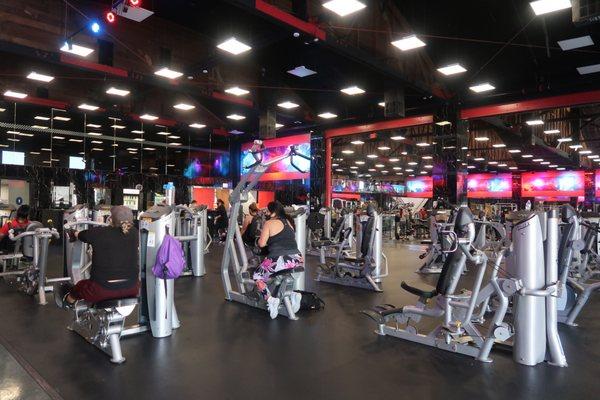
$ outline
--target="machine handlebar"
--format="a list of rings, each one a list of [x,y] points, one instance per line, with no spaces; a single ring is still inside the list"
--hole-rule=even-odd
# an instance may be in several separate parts
[[[10,240],[15,241],[27,236],[36,236],[34,235],[42,236],[53,237],[57,239],[59,238],[59,233],[53,228],[38,228],[32,231],[26,231],[19,234],[15,236],[14,234],[14,230],[9,230],[9,234],[8,236]]]
[[[64,224],[63,228],[66,229],[71,229],[75,226],[81,225],[96,226],[101,226],[105,227],[110,225],[109,224],[101,222],[94,221],[88,220],[84,220],[80,221],[74,221]]]

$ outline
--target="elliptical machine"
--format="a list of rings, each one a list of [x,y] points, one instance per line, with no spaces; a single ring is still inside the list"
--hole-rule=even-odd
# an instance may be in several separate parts
[[[246,251],[237,218],[230,217],[221,267],[221,272],[225,293],[226,300],[242,303],[259,309],[268,310],[266,302],[257,290],[255,281],[251,279]],[[229,201],[231,206],[230,216],[237,216],[241,207],[241,203],[247,201],[248,195],[271,165],[289,158],[291,166],[300,172],[304,172],[294,162],[294,157],[300,157],[309,161],[310,157],[297,153],[295,146],[291,146],[286,154],[267,161],[263,160],[264,144],[259,140],[255,140],[250,152],[255,161],[252,165],[242,167],[248,170],[230,195]],[[304,266],[299,266],[293,269],[286,270],[273,274],[267,284],[271,293],[282,300],[278,314],[286,316],[291,320],[297,320],[298,318],[292,309],[291,296],[294,290],[302,290],[304,286]],[[306,208],[296,210],[295,220],[296,230],[296,240],[301,252],[304,253],[306,234]],[[233,276],[237,289],[232,284],[230,272]]]

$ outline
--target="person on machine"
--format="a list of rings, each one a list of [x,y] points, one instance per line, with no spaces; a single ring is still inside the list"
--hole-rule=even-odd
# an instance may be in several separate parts
[[[249,214],[245,215],[241,230],[242,239],[246,245],[254,247],[255,243],[257,234],[258,226],[258,220],[257,216],[259,212],[259,208],[255,202],[254,202],[249,205]]]
[[[21,205],[17,210],[16,214],[16,218],[8,221],[0,228],[0,241],[1,245],[0,247],[4,250],[10,250],[10,248],[14,248],[14,242],[10,241],[8,237],[10,230],[24,231],[30,223],[29,219],[30,207],[29,205]]]
[[[267,282],[272,274],[288,269],[292,269],[304,263],[296,242],[294,229],[292,223],[286,214],[283,206],[279,201],[269,202],[267,207],[269,219],[265,223],[262,228],[258,242],[258,246],[262,248],[268,245],[268,254],[253,274],[257,289],[267,302],[269,312],[272,319],[277,318],[280,303],[280,299],[271,295],[267,285]],[[293,308],[295,313],[299,309],[301,297],[299,293],[294,292],[291,298]]]
[[[55,288],[55,299],[58,306],[62,308],[70,306],[80,299],[92,304],[113,299],[137,297],[140,287],[138,247],[139,243],[138,231],[134,227],[132,210],[125,206],[113,206],[110,211],[110,226],[93,228],[82,231],[75,231],[69,232],[70,240],[79,240],[92,246],[92,261],[90,279],[81,280],[73,286],[69,284]]]

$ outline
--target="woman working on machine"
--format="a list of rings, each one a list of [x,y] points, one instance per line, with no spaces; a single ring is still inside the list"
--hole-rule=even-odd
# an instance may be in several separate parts
[[[55,299],[59,308],[71,305],[78,300],[84,300],[92,304],[106,300],[138,296],[140,286],[138,249],[139,241],[138,231],[134,228],[132,211],[128,207],[122,206],[111,207],[110,226],[94,228],[79,232],[75,231],[69,234],[72,240],[79,240],[92,246],[93,252],[90,279],[81,280],[74,285],[63,285],[55,289]]]
[[[275,201],[269,203],[267,207],[269,218],[265,223],[262,228],[258,242],[258,246],[262,248],[268,245],[268,252],[267,256],[255,271],[253,276],[258,290],[267,302],[269,312],[272,319],[277,318],[280,303],[280,299],[271,295],[267,285],[267,282],[272,274],[285,270],[293,269],[303,263],[303,260],[297,245],[293,227],[285,212],[284,208],[280,202]],[[300,306],[301,294],[295,293],[291,296],[292,306],[296,313]]]

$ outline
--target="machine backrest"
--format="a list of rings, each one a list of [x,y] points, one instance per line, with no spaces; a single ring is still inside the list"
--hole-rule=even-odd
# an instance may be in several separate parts
[[[347,214],[347,210],[343,209],[339,215],[337,219],[335,224],[332,229],[332,239],[335,240],[340,239],[338,240],[343,240],[342,236],[341,238],[341,233],[343,225],[345,221],[345,215]]]
[[[324,226],[324,220],[325,216],[319,212],[311,212],[308,217],[307,220],[307,225],[309,229],[313,232],[314,232],[318,230],[322,230]]]
[[[581,252],[581,253],[585,253],[590,251],[593,250],[596,240],[597,233],[595,229],[588,228],[585,233],[584,238],[583,240],[585,244],[584,248]],[[597,229],[597,224],[591,224],[593,227]]]
[[[21,250],[24,257],[33,258],[34,256],[34,244],[35,236],[27,236],[22,239]],[[31,232],[37,229],[43,228],[43,223],[36,221],[31,221],[25,230],[27,232]]]
[[[439,278],[436,287],[437,294],[446,295],[452,284],[454,277],[462,273],[466,262],[466,257],[458,247],[454,252],[449,253],[445,261]],[[473,217],[470,210],[466,207],[461,207],[457,213],[454,221],[454,232],[457,234],[458,238],[465,238],[469,233],[469,227],[474,228],[473,223],[474,225]],[[451,246],[455,247],[455,238],[451,242]]]
[[[476,233],[475,240],[473,243],[473,247],[474,247],[481,250],[485,247],[487,234],[487,224],[483,223],[486,221],[483,221],[479,222],[475,222],[475,231]]]
[[[370,254],[371,247],[373,235],[375,234],[375,224],[376,214],[374,209],[368,209],[368,213],[369,217],[364,227],[362,235],[361,250],[361,256],[365,257]]]

